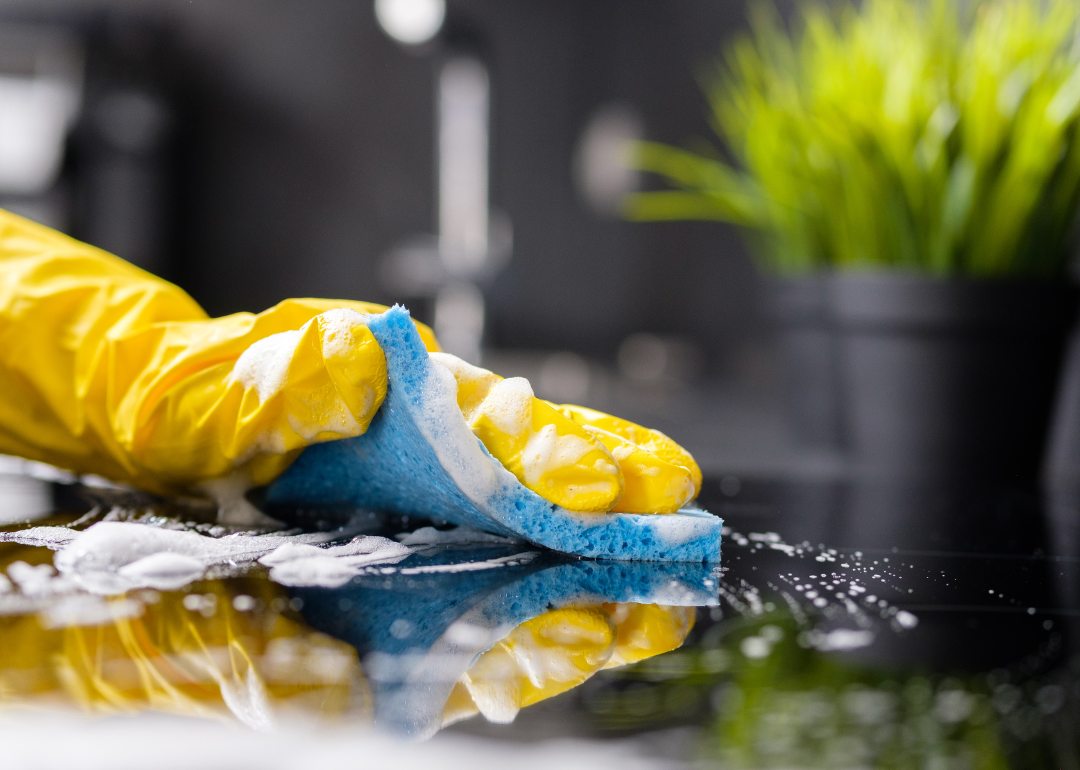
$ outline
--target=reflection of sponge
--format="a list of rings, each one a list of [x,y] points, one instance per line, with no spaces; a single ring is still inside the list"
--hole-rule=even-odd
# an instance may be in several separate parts
[[[386,399],[367,432],[359,437],[310,446],[267,491],[266,503],[271,507],[354,506],[443,520],[524,539],[557,551],[581,556],[625,560],[719,562],[721,519],[704,512],[688,510],[662,515],[574,513],[549,502],[524,487],[490,455],[465,422],[456,401],[456,381],[445,368],[430,362],[427,351],[406,310],[397,307],[369,318],[369,327],[386,355],[389,383]]]
[[[699,564],[635,564],[604,561],[571,561],[550,558],[522,559],[498,569],[474,570],[469,565],[517,555],[522,549],[503,546],[482,546],[414,554],[400,564],[405,568],[394,574],[361,576],[340,589],[302,588],[290,592],[301,599],[304,619],[313,627],[354,646],[361,655],[374,692],[376,724],[414,739],[428,739],[442,724],[445,704],[458,678],[476,662],[478,656],[521,624],[551,609],[598,605],[606,601],[688,607],[717,605],[717,568]],[[341,612],[343,599],[362,611]],[[422,571],[445,565],[445,571]]]

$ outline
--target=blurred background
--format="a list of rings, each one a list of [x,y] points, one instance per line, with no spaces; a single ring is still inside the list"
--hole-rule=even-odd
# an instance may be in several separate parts
[[[715,223],[630,223],[619,216],[619,201],[641,181],[625,168],[625,142],[642,138],[681,144],[710,135],[707,105],[695,75],[746,22],[743,5],[712,0],[467,1],[387,3],[345,0],[14,0],[0,3],[0,205],[73,234],[180,284],[213,315],[263,309],[289,296],[319,296],[405,303],[419,319],[436,324],[447,348],[483,363],[505,375],[528,375],[540,396],[613,410],[676,435],[709,467],[738,471],[798,463],[773,403],[773,369],[755,269],[734,227]]]
[[[1079,298],[1060,269],[1061,313],[1023,292],[1028,273],[1014,268],[1019,294],[976,297],[946,278],[987,276],[970,267],[925,272],[915,308],[978,310],[958,322],[944,310],[930,322],[897,300],[892,328],[873,315],[891,295],[828,262],[768,282],[733,225],[699,221],[629,222],[620,209],[628,194],[664,186],[629,169],[629,147],[640,139],[693,149],[710,162],[718,147],[703,87],[725,45],[748,28],[748,3],[707,0],[0,0],[0,205],[94,244],[181,285],[213,315],[262,310],[288,297],[313,296],[402,303],[435,329],[447,350],[506,376],[528,376],[539,397],[595,407],[662,430],[690,449],[705,471],[702,505],[725,518],[723,605],[702,609],[684,650],[530,710],[513,728],[463,722],[461,731],[509,739],[646,735],[642,743],[605,744],[615,762],[695,751],[694,719],[727,742],[708,749],[730,766],[855,767],[859,751],[897,735],[895,767],[1003,767],[1006,748],[1018,767],[1076,767],[1080,625],[1080,336],[1070,330]],[[965,167],[965,127],[1035,126],[1025,158],[1053,155],[1046,178],[1072,180],[1062,218],[1071,223],[1080,192],[1080,62],[1072,45],[1065,66],[1046,67],[1040,92],[1017,46],[987,44],[973,71],[1000,77],[981,110],[937,93],[919,55],[938,61],[931,25],[909,23],[906,38],[887,15],[905,4],[885,2],[864,29],[878,67],[812,68],[791,56],[792,75],[774,61],[750,73],[841,84],[830,92],[857,116],[892,109],[879,73],[911,75],[910,144],[894,155],[870,151],[843,168],[868,172],[847,187],[852,222],[917,227],[954,211],[891,212],[877,182],[913,172],[916,192],[950,190]],[[0,458],[0,527],[78,506],[71,488],[109,483],[13,458]],[[141,741],[116,740],[96,725],[63,745],[89,757],[175,739],[165,726],[140,726]],[[807,218],[841,220],[828,175],[777,160],[779,187],[805,188],[826,202]],[[761,119],[784,148],[801,126],[808,146],[834,126],[799,104]],[[997,212],[975,208],[953,250],[979,256]],[[1054,152],[1059,137],[1018,107],[1045,112],[1064,93],[1068,151]],[[1005,188],[1002,207],[1018,210],[1015,179],[1001,172],[971,189]],[[1048,479],[1064,482],[1041,497],[1033,487],[1043,443],[1051,447]],[[1063,758],[1039,760],[1012,747],[1045,738]],[[904,238],[888,237],[870,257],[907,280],[888,252]],[[1023,243],[1011,248],[1021,268],[1049,252]],[[1001,29],[1042,41],[1046,27],[1002,23]],[[260,740],[261,757],[287,757],[288,745]],[[874,138],[888,148],[896,134],[891,112]],[[41,730],[8,731],[37,753]],[[1016,435],[1027,438],[1027,459],[1009,454]],[[858,467],[861,419],[870,461]],[[353,600],[343,599],[325,617],[346,617]],[[909,56],[893,55],[887,43],[907,40]],[[212,737],[186,745],[216,752]],[[1075,174],[1056,173],[1066,158]]]

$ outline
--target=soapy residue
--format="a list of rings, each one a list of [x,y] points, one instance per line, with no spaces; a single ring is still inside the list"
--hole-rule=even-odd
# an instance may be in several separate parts
[[[52,550],[57,550],[76,538],[79,533],[75,530],[65,527],[44,526],[8,533],[0,533],[0,542],[9,542],[26,545],[50,548]]]
[[[335,532],[290,534],[227,533],[225,526],[200,527],[205,533],[171,520],[152,516],[143,521],[103,520],[81,531],[65,527],[37,527],[0,534],[0,541],[56,550],[54,565],[13,562],[0,577],[0,615],[40,613],[50,627],[65,625],[93,625],[136,613],[138,604],[125,605],[119,595],[142,589],[176,590],[208,576],[240,575],[257,565],[269,568],[269,579],[284,586],[338,587],[361,575],[415,574],[481,571],[527,563],[538,555],[534,552],[523,552],[500,558],[404,568],[393,566],[418,550],[437,546],[508,545],[518,542],[466,527],[438,530],[430,526],[396,536],[400,542],[372,535],[358,535],[348,526]]]
[[[910,631],[918,626],[918,616],[879,596],[884,593],[903,596],[913,592],[900,584],[904,574],[890,568],[890,557],[871,558],[857,550],[845,552],[804,542],[797,544],[786,543],[776,532],[753,532],[744,534],[725,526],[723,533],[731,544],[754,552],[777,551],[799,562],[820,565],[814,568],[778,573],[776,582],[769,580],[764,587],[775,597],[779,598],[800,630],[797,640],[800,646],[826,651],[844,651],[871,645],[877,635],[875,628],[884,621],[896,632]],[[749,617],[766,616],[778,610],[774,600],[766,597],[762,589],[741,578],[736,581],[720,579],[718,586],[721,598],[738,614]],[[744,654],[766,656],[772,646],[767,641],[762,643],[748,642]]]
[[[475,409],[484,399],[494,385],[502,379],[492,372],[470,364],[455,356],[439,352],[430,352],[429,359],[433,362],[442,365],[451,372],[457,383],[457,402],[466,420],[470,419]]]
[[[573,465],[597,447],[577,436],[559,434],[555,425],[545,425],[530,437],[522,454],[522,463],[526,481],[533,485],[539,485],[545,476],[552,471]],[[600,472],[613,477],[618,473],[618,468],[609,463],[605,463],[606,467],[595,468]],[[600,485],[599,492],[611,486],[611,482]]]
[[[495,427],[503,433],[514,436],[523,435],[529,428],[532,418],[532,403],[534,395],[531,385],[525,378],[516,377],[498,381],[488,392],[478,409]]]
[[[270,578],[282,585],[336,587],[344,584],[363,572],[362,568],[375,564],[397,563],[413,552],[407,546],[379,537],[368,536],[355,539],[347,544],[323,548],[301,543],[285,543],[258,560],[261,564],[271,567]]]
[[[253,535],[237,534],[214,538],[190,531],[172,530],[131,522],[115,522],[104,521],[93,525],[79,534],[59,551],[54,560],[57,569],[78,586],[92,593],[107,595],[124,593],[135,588],[148,587],[163,590],[177,589],[201,577],[209,567],[219,565],[236,566],[254,561],[270,554],[283,546],[294,547],[333,540],[333,534],[317,533],[305,535]],[[409,552],[407,548],[387,539],[369,536],[355,539],[345,551],[327,555],[305,556],[309,559],[336,559],[363,553],[369,556],[366,563],[403,557]],[[287,584],[287,577],[277,581]]]
[[[231,377],[247,387],[256,389],[260,402],[264,403],[279,392],[283,386],[297,346],[303,334],[298,330],[291,330],[269,335],[251,344],[240,356],[234,365]]]
[[[356,329],[366,325],[370,316],[348,308],[336,308],[320,314],[317,318],[322,330],[322,354],[326,358],[347,356],[352,352],[356,344],[353,334]]]
[[[218,505],[218,523],[251,527],[274,527],[278,522],[259,511],[247,498],[246,493],[253,485],[249,475],[240,469],[226,476],[206,481],[200,485],[200,489]],[[266,447],[256,442],[258,446],[254,451],[263,451]]]
[[[398,570],[403,575],[436,574],[445,574],[487,570],[524,564],[529,563],[540,555],[536,552],[523,552],[507,556],[479,561],[457,563],[453,564],[441,564],[402,568]],[[383,574],[391,574],[396,570],[390,569],[382,569]]]
[[[446,530],[440,530],[429,526],[418,529],[413,532],[395,535],[395,538],[405,546],[426,546],[472,544],[514,544],[518,542],[514,539],[491,534],[471,527],[461,526]]]
[[[461,412],[456,400],[457,384],[453,374],[445,365],[429,356],[426,375],[422,387],[423,391],[419,400],[425,408],[409,412],[425,441],[432,447],[441,466],[450,476],[461,491],[476,504],[482,505],[500,490],[512,488],[517,482],[513,475],[497,464],[489,461],[477,439],[463,418],[457,419]]]

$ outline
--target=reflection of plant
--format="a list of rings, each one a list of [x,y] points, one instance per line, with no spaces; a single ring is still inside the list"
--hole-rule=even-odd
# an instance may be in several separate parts
[[[752,231],[770,266],[783,272],[876,265],[920,270],[941,275],[1052,275],[1060,272],[1067,257],[1066,241],[1080,198],[1080,55],[1074,41],[1080,6],[1076,0],[988,0],[978,3],[970,25],[961,21],[960,0],[868,0],[859,11],[849,6],[837,18],[816,5],[806,12],[803,31],[793,39],[773,16],[758,8],[752,36],[738,40],[707,87],[714,125],[741,168],[717,158],[653,143],[640,146],[639,167],[662,175],[678,189],[637,194],[628,201],[628,215],[639,220],[706,219],[731,221]]]
[[[727,767],[797,767],[814,768],[859,767],[901,768],[948,767],[958,761],[960,766],[984,769],[1007,767],[987,695],[970,691],[957,681],[935,685],[923,676],[893,681],[873,672],[843,664],[812,649],[798,647],[789,628],[772,648],[771,654],[742,667],[735,678],[722,687],[717,698],[721,705],[709,753]]]
[[[786,613],[774,612],[753,618],[725,621],[706,630],[698,642],[623,670],[586,695],[586,704],[600,729],[623,732],[698,723],[706,729],[700,760],[726,768],[835,768],[839,767],[910,768],[1035,769],[1059,767],[1071,751],[1073,710],[1067,706],[1067,688],[1057,681],[1013,683],[1005,672],[961,678],[888,672],[850,664],[813,648],[810,635]]]

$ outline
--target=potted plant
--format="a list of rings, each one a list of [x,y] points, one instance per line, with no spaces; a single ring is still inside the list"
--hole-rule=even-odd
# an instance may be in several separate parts
[[[787,284],[781,304],[795,323],[827,335],[836,357],[830,401],[817,407],[838,410],[843,435],[858,467],[903,474],[956,475],[1033,480],[1038,470],[1064,344],[1077,302],[1067,271],[1080,190],[1080,52],[1076,42],[1080,0],[989,0],[972,4],[954,0],[868,0],[859,7],[807,7],[794,33],[763,5],[752,12],[752,32],[736,40],[705,81],[713,122],[728,154],[641,143],[637,163],[667,180],[672,188],[638,193],[627,200],[627,215],[635,220],[712,219],[741,224],[764,270]],[[830,347],[805,356],[820,366]]]

